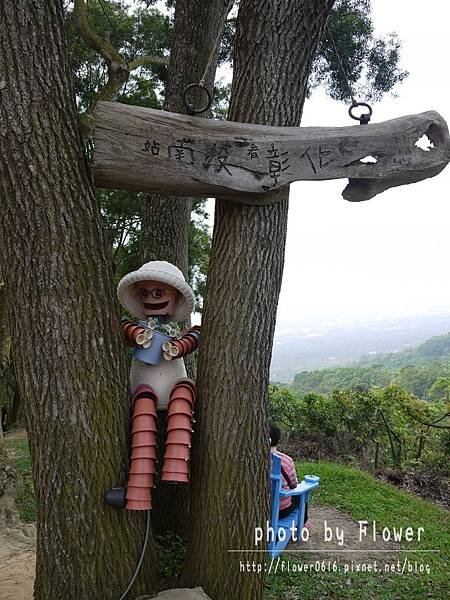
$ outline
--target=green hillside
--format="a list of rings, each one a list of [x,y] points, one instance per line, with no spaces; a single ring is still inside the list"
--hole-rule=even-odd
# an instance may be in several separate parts
[[[332,368],[315,371],[306,371],[296,374],[291,387],[301,395],[311,392],[329,394],[338,389],[351,388],[362,386],[367,388],[380,387],[385,387],[391,384],[399,385],[406,390],[420,398],[429,401],[444,400],[450,396],[450,333],[445,335],[433,337],[417,347],[395,353],[378,354],[374,357],[364,357],[353,366]]]
[[[445,363],[450,363],[450,332],[447,334],[433,337],[427,340],[423,344],[409,349],[394,353],[377,354],[373,356],[364,356],[354,364],[361,366],[374,363],[380,363],[393,369],[397,369],[405,365],[409,365],[420,366],[428,362],[435,361]]]

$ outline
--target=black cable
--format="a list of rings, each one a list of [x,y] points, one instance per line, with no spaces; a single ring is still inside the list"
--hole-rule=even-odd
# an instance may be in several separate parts
[[[99,0],[100,8],[101,6],[102,11],[109,22],[112,28],[116,34],[118,33],[106,10],[104,5],[103,0]]]
[[[150,510],[147,510],[146,521],[146,529],[144,541],[142,547],[141,554],[134,573],[124,593],[120,596],[119,600],[124,600],[134,583],[139,573],[144,557],[147,548],[149,536],[150,526]]]
[[[346,70],[341,59],[340,55],[335,42],[328,25],[326,25],[327,32],[332,44],[333,50],[336,57],[339,68],[343,76],[344,80],[346,86],[353,106],[357,106],[358,103],[354,97],[353,93]]]

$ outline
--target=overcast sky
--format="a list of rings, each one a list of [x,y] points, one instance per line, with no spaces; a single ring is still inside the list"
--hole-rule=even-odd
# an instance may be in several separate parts
[[[352,320],[443,311],[450,312],[450,284],[449,269],[450,247],[450,166],[438,176],[416,184],[392,189],[365,203],[349,203],[341,198],[344,180],[325,182],[301,182],[292,184],[285,269],[277,322],[277,332],[293,325],[293,321],[306,322],[347,319]],[[410,72],[408,79],[396,89],[398,98],[388,97],[374,105],[373,122],[434,109],[450,122],[450,81],[448,76],[450,60],[450,6],[446,0],[395,2],[384,0],[372,0],[373,14],[377,33],[397,32],[402,42],[402,66]],[[302,125],[350,125],[346,107],[327,98],[323,92],[317,91],[306,104]]]

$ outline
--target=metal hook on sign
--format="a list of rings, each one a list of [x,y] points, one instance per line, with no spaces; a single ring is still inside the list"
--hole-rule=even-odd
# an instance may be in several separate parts
[[[212,102],[212,95],[206,87],[204,81],[200,81],[199,83],[192,83],[186,87],[183,96],[183,101],[185,106],[188,113],[192,115],[199,114],[203,113],[210,109]],[[206,104],[200,108],[195,108],[194,104],[188,101],[188,95],[191,90],[201,89],[206,96]]]
[[[348,112],[351,118],[359,121],[361,125],[368,124],[371,118],[372,114],[372,108],[369,104],[362,102],[354,102],[349,108]],[[358,107],[366,107],[369,112],[361,114],[360,116],[353,115],[353,109]]]

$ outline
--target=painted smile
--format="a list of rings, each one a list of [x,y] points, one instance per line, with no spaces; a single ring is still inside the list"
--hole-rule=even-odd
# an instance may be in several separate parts
[[[144,303],[144,307],[149,310],[159,310],[163,309],[167,307],[169,303],[169,301],[164,301],[166,302],[156,303]]]

